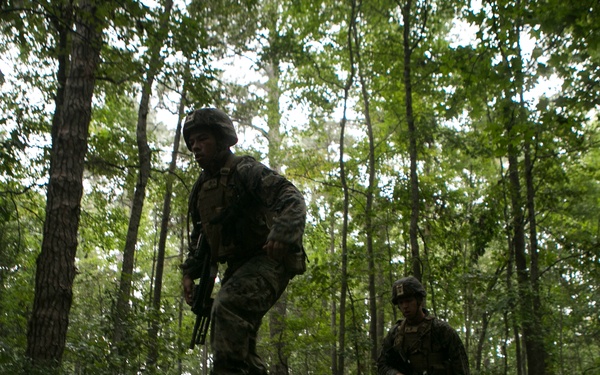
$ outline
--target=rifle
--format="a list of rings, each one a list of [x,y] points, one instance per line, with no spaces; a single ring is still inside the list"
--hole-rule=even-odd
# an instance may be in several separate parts
[[[210,324],[212,304],[214,300],[211,296],[215,281],[217,270],[216,264],[211,264],[211,252],[207,245],[203,235],[201,234],[198,240],[198,245],[196,252],[203,255],[202,271],[199,285],[194,288],[192,308],[191,309],[196,315],[196,319],[193,331],[190,345],[190,349],[194,349],[196,344],[204,345]]]

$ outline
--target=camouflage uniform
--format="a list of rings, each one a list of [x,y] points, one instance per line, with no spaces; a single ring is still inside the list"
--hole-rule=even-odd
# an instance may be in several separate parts
[[[378,375],[395,375],[399,372],[405,375],[425,374],[430,375],[469,375],[468,357],[462,342],[457,333],[449,324],[430,315],[426,309],[422,309],[425,315],[424,319],[417,325],[410,325],[404,320],[398,320],[384,339],[381,352],[377,362]],[[425,290],[415,277],[408,277],[394,282],[392,302],[395,304],[404,294],[410,296],[420,295],[423,299],[425,295]]]
[[[302,195],[291,182],[249,156],[239,157],[229,154],[226,163],[231,174],[226,180],[227,207],[221,209],[225,213],[219,221],[218,237],[212,236],[200,213],[208,212],[206,199],[201,199],[204,186],[222,178],[223,168],[219,175],[212,176],[204,169],[195,185],[190,198],[190,214],[194,224],[191,240],[193,244],[202,232],[207,235],[213,259],[221,263],[227,263],[227,268],[221,281],[221,287],[215,298],[212,310],[211,344],[213,355],[213,374],[267,374],[265,366],[256,352],[257,333],[263,317],[279,298],[293,276],[304,271],[288,265],[300,259],[303,265],[305,256],[302,245],[302,238],[305,224],[306,208]],[[266,255],[262,247],[268,241],[276,241],[289,245],[288,253],[292,255],[279,262]],[[186,261],[182,266],[183,272],[194,278],[200,277],[201,261],[195,257],[194,252],[190,252]]]

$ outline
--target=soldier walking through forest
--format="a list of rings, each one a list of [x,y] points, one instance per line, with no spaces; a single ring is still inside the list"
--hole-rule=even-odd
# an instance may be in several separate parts
[[[418,374],[437,375],[469,375],[468,358],[463,344],[455,330],[447,323],[431,316],[424,306],[426,292],[423,286],[415,277],[409,276],[396,281],[392,288],[392,303],[400,309],[405,319],[397,322],[384,339],[382,349],[377,362],[378,375],[414,375]]]
[[[249,156],[235,156],[230,149],[238,140],[232,121],[223,111],[212,108],[202,108],[189,113],[185,120],[183,134],[187,146],[202,169],[201,173],[192,190],[189,202],[189,214],[193,224],[188,257],[181,267],[183,271],[183,285],[186,302],[192,306],[194,299],[194,279],[210,277],[214,281],[217,265],[226,263],[227,267],[221,279],[221,287],[208,309],[212,323],[210,339],[213,357],[212,374],[268,374],[265,365],[256,352],[257,334],[263,317],[281,296],[292,276],[305,272],[305,255],[302,244],[306,215],[306,205],[300,192],[291,182]],[[209,268],[210,273],[202,275]],[[209,298],[212,284],[207,294]]]

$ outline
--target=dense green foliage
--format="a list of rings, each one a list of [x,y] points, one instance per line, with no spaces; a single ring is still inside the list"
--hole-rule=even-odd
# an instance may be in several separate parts
[[[197,106],[220,106],[233,115],[240,137],[235,153],[249,153],[279,169],[302,190],[310,208],[304,244],[309,257],[308,272],[289,283],[282,331],[273,330],[269,319],[264,320],[259,350],[272,367],[285,356],[290,374],[372,374],[371,348],[400,315],[389,302],[391,282],[412,272],[409,131],[407,124],[404,38],[409,38],[419,195],[418,240],[428,308],[460,331],[474,374],[525,374],[537,357],[548,374],[600,374],[600,249],[600,162],[598,109],[600,105],[600,10],[596,0],[477,1],[411,1],[411,29],[405,34],[403,8],[409,0],[339,1],[320,0],[280,1],[229,0],[174,2],[166,41],[156,34],[164,3],[123,0],[101,16],[107,21],[94,95],[74,281],[67,342],[60,369],[65,374],[163,373],[168,374],[205,374],[209,353],[187,350],[194,318],[182,299],[178,266],[187,250],[187,196],[199,170],[181,144],[173,186],[160,311],[152,310],[158,242],[176,119]],[[26,364],[27,327],[32,311],[37,260],[42,240],[55,103],[60,87],[61,35],[72,32],[72,12],[77,12],[77,1],[8,1],[0,4],[0,373],[20,373]],[[154,44],[160,42],[161,65],[152,87],[148,134],[152,165],[136,247],[127,328],[125,358],[114,356],[113,331],[123,252],[138,169],[136,133],[139,100]],[[147,352],[156,345],[158,362],[148,367]],[[158,321],[160,329],[156,342],[150,342],[148,331]],[[367,242],[372,240],[374,269],[368,266]],[[370,304],[372,287],[376,296],[376,317]],[[348,208],[348,227],[343,228],[345,202]],[[344,203],[343,177],[350,196]],[[371,166],[374,170],[374,185],[368,179]]]

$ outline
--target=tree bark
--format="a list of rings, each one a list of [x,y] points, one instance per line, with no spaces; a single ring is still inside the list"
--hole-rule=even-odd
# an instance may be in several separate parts
[[[531,156],[531,139],[526,137],[524,141],[524,167],[526,190],[526,207],[529,224],[530,282],[531,286],[531,307],[532,311],[531,322],[533,335],[527,349],[532,352],[532,357],[535,358],[534,363],[529,363],[530,374],[538,374],[542,375],[546,373],[547,362],[548,354],[544,346],[545,336],[541,321],[542,307],[539,288],[539,274],[537,230],[537,224],[535,208],[535,193],[533,172],[534,166]],[[523,92],[523,85],[521,85],[520,100],[521,110],[524,111],[526,105]],[[520,42],[519,44],[519,53],[520,51]]]
[[[417,165],[418,156],[417,149],[417,132],[413,113],[412,98],[411,61],[412,50],[410,45],[411,15],[411,10],[412,0],[407,0],[402,8],[403,24],[404,77],[405,93],[406,120],[408,125],[409,143],[410,167],[410,205],[411,209],[409,234],[410,238],[413,276],[420,280],[422,279],[422,273],[418,237],[418,224],[420,212],[419,182],[418,180]]]
[[[68,48],[70,29],[72,25],[73,10],[70,4],[60,4],[58,12],[60,17],[54,16],[50,18],[58,34],[57,57],[58,66],[57,73],[57,90],[55,98],[55,110],[52,121],[51,135],[53,148],[55,145],[55,141],[60,125],[63,107],[64,103],[69,61],[69,52]]]
[[[75,275],[75,257],[78,244],[77,237],[79,225],[83,187],[84,162],[87,151],[95,77],[102,41],[103,20],[96,17],[97,5],[94,1],[82,0],[79,4],[80,14],[76,22],[76,32],[73,37],[71,53],[71,64],[64,92],[64,106],[58,110],[57,128],[52,131],[54,136],[51,155],[45,219],[41,252],[37,260],[34,305],[28,328],[26,356],[31,359],[34,367],[54,367],[60,365],[65,346],[72,298],[72,288]]]
[[[526,204],[529,224],[530,264],[530,272],[532,315],[531,319],[532,329],[532,337],[527,350],[532,352],[535,362],[529,365],[530,370],[529,374],[545,374],[548,354],[544,346],[545,336],[541,321],[542,307],[539,288],[539,276],[537,232],[537,225],[535,209],[535,192],[533,180],[533,164],[531,160],[530,142],[526,139],[525,144],[524,164],[526,187]]]

